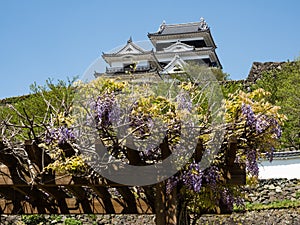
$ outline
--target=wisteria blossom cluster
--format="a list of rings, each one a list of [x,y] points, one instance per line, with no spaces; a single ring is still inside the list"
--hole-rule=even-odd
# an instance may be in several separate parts
[[[232,188],[225,187],[220,190],[221,200],[224,205],[228,210],[232,211],[235,203],[238,206],[243,206],[244,204],[244,199],[240,196],[236,196]]]
[[[115,111],[113,110],[116,103],[115,100],[115,96],[113,92],[111,93],[106,93],[97,97],[98,98],[94,101],[92,101],[91,107],[95,114],[95,120],[97,125],[99,126],[106,127],[110,125]]]
[[[246,167],[248,171],[252,176],[256,176],[257,177],[259,173],[259,169],[257,161],[257,153],[256,151],[252,149],[253,150],[249,150],[247,151],[246,160]]]
[[[188,167],[188,169],[184,171],[183,170],[182,179],[183,183],[190,189],[196,192],[199,192],[201,188],[202,184],[203,175],[203,171],[201,171],[199,163],[192,162]]]
[[[45,143],[48,145],[56,141],[59,143],[57,144],[64,144],[68,142],[72,142],[75,141],[76,137],[73,131],[69,128],[65,126],[62,126],[58,128],[51,128],[48,130],[47,131],[45,137]]]
[[[207,168],[204,172],[204,174],[203,179],[205,183],[209,185],[212,189],[215,189],[217,186],[217,184],[220,179],[220,172],[218,167],[216,166],[211,166]]]
[[[267,115],[260,114],[256,115],[253,111],[251,105],[242,103],[241,111],[242,109],[242,114],[246,117],[246,121],[247,125],[253,129],[259,134],[263,133],[264,132],[269,128],[272,127],[271,133],[272,131],[277,139],[279,139],[280,138],[282,133],[280,125],[279,125],[277,120],[275,118],[266,116]]]
[[[188,165],[186,169],[168,179],[166,183],[166,188],[168,193],[170,193],[173,188],[179,183],[183,184],[186,187],[190,190],[191,190],[197,193],[200,192],[201,188],[204,184],[209,186],[210,188],[214,189],[218,186],[217,185],[220,180],[220,172],[217,166],[211,166],[205,169],[206,170],[201,170],[200,165],[201,164],[194,161]]]
[[[176,101],[178,104],[178,109],[181,110],[185,110],[192,111],[193,106],[192,103],[190,95],[186,92],[180,92],[176,97]]]
[[[226,186],[222,178],[221,172],[217,166],[213,165],[203,170],[200,169],[200,164],[194,161],[188,165],[186,169],[178,173],[170,178],[166,181],[166,191],[169,195],[173,189],[177,187],[184,187],[188,190],[190,194],[194,195],[192,198],[202,203],[217,206],[221,202],[228,210],[232,210],[234,205],[243,206],[244,204],[244,200],[235,189],[234,187]],[[203,192],[203,187],[205,187],[206,192],[211,192],[208,195]],[[192,205],[193,209],[195,206],[193,203]],[[201,204],[199,207],[202,208]]]

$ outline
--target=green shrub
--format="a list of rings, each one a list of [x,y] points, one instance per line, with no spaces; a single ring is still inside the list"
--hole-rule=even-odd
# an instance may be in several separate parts
[[[79,220],[71,218],[66,218],[64,222],[65,225],[82,225],[82,222]]]
[[[50,223],[53,224],[59,224],[57,223],[62,224],[59,222],[62,222],[62,216],[60,215],[51,215],[49,221],[50,219]]]
[[[27,225],[31,225],[44,224],[48,221],[47,220],[44,215],[34,214],[32,215],[23,215],[22,217],[22,221]]]

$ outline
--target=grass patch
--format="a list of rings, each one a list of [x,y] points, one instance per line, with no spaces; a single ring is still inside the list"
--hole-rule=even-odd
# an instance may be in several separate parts
[[[300,207],[300,200],[293,201],[291,200],[283,200],[281,201],[275,201],[271,203],[266,204],[258,203],[246,203],[244,208],[235,206],[234,208],[234,212],[251,211],[263,210],[272,209],[280,209],[291,208]]]

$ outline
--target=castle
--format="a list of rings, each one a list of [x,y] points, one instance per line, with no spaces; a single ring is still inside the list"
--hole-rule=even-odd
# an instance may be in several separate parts
[[[109,66],[104,73],[95,72],[95,77],[101,76],[112,77],[118,76],[124,79],[134,76],[136,80],[142,80],[146,78],[161,78],[165,75],[175,73],[180,73],[185,63],[192,62],[222,69],[222,67],[215,50],[217,48],[215,44],[208,25],[204,19],[200,17],[200,21],[196,22],[177,24],[167,24],[164,22],[160,25],[158,31],[153,33],[148,33],[148,37],[153,46],[152,50],[145,50],[137,44],[133,42],[131,37],[122,48],[117,51],[110,53],[103,53],[102,57]]]

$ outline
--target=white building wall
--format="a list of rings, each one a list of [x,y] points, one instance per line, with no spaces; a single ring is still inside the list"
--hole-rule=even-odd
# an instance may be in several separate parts
[[[210,59],[209,55],[197,55],[193,53],[189,54],[191,55],[180,55],[180,58],[185,61],[188,60],[197,60],[206,59]],[[158,54],[156,56],[158,60],[158,61],[163,62],[168,62],[172,61],[173,57],[174,59],[175,54],[174,52],[174,55],[170,56],[166,56]]]
[[[140,66],[148,66],[149,65],[148,61],[144,60],[145,61],[139,61],[137,65]]]
[[[137,63],[138,66],[148,66],[149,64],[150,63],[146,60],[138,61],[128,60],[126,61],[116,62],[112,62],[111,66],[112,68],[117,67],[123,67],[124,64]]]
[[[111,65],[111,67],[123,67],[123,62],[112,62]]]
[[[296,178],[300,179],[300,156],[299,158],[283,159],[275,159],[271,162],[270,162],[266,160],[260,162],[259,165],[259,177],[260,179],[281,178],[286,178],[291,179]]]

